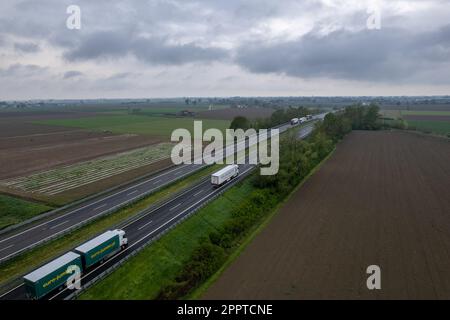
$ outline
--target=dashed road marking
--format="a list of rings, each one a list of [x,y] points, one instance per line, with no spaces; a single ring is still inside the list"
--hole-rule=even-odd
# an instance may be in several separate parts
[[[175,209],[181,205],[183,203],[180,203],[175,206],[169,209],[169,211],[171,211]]]
[[[50,228],[50,229],[54,229],[64,224],[65,224],[71,220],[67,220],[63,222],[58,224],[51,227]]]

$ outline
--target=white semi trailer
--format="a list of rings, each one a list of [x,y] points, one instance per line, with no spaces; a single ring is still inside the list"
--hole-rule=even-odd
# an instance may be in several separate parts
[[[211,178],[211,182],[214,187],[218,187],[231,180],[239,175],[239,166],[237,165],[229,165],[215,173],[212,174]]]
[[[299,119],[298,118],[294,118],[292,119],[291,120],[291,125],[297,125],[299,123]]]

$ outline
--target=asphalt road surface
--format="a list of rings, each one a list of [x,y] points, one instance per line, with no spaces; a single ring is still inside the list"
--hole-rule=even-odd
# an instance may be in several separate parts
[[[149,191],[149,188],[157,188],[158,183],[170,183],[170,179],[177,179],[181,176],[186,175],[195,170],[197,165],[182,165],[176,168],[168,170],[148,179],[123,189],[113,194],[87,204],[54,219],[32,227],[26,230],[0,240],[0,253],[4,259],[18,250],[23,251],[29,247],[47,237],[52,237],[67,230],[76,225],[100,215],[104,211],[115,207],[119,208],[122,203]],[[164,203],[159,207],[139,216],[139,218],[131,223],[120,228],[126,231],[129,242],[128,248],[108,260],[103,264],[91,270],[83,276],[82,283],[88,282],[135,250],[146,241],[163,232],[194,211],[206,201],[216,196],[222,189],[213,189],[209,177],[198,184]],[[19,286],[3,294],[0,298],[8,300],[26,299],[24,284]],[[233,184],[247,176],[256,166],[245,164],[240,166],[240,176],[228,184]],[[62,291],[44,298],[45,299],[64,299],[72,293],[68,288]],[[299,131],[299,137],[303,138],[311,133],[313,126],[307,125]],[[281,133],[292,127],[289,123],[278,127]]]

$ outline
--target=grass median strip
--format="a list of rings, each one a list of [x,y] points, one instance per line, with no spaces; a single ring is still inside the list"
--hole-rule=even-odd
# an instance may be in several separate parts
[[[217,169],[217,166],[212,166],[201,170],[186,178],[174,183],[136,203],[111,214],[98,219],[87,225],[69,234],[38,247],[0,265],[0,285],[3,285],[18,278],[19,276],[32,270],[43,263],[68,251],[76,245],[89,239],[104,230],[112,227],[124,221],[157,202],[167,199],[176,193],[193,185],[198,181],[212,172]]]

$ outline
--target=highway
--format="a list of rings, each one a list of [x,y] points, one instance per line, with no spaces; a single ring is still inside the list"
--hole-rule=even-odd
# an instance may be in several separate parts
[[[138,197],[144,193],[148,193],[149,188],[157,188],[158,184],[169,183],[171,179],[177,179],[199,169],[198,167],[203,165],[180,165],[180,166],[160,173],[153,177],[127,187],[110,195],[97,200],[93,200],[86,204],[54,219],[36,225],[0,240],[0,253],[4,259],[18,251],[23,251],[34,244],[47,238],[52,238],[65,231],[69,230],[78,224],[83,223],[100,215],[105,211],[120,207],[122,203]],[[83,276],[82,283],[88,282],[131,253],[148,240],[159,235],[204,204],[208,200],[218,195],[222,190],[213,188],[208,177],[198,184],[169,200],[160,206],[143,213],[131,223],[120,227],[126,231],[129,242],[128,248]],[[9,300],[26,299],[24,285],[19,286],[3,294],[0,298]],[[245,164],[240,166],[240,176],[227,185],[231,185],[247,176],[255,166]],[[46,299],[64,299],[71,294],[71,290],[65,289],[53,296],[46,297]],[[299,130],[299,137],[303,138],[311,133],[313,125],[308,125]],[[293,127],[289,124],[285,124],[277,128],[282,132]]]
[[[36,222],[24,228],[0,236],[0,263],[12,258],[38,245],[62,235],[94,219],[115,211],[136,200],[197,171],[207,166],[204,164],[186,164],[165,170],[151,177],[130,184],[116,190],[110,194],[100,196],[86,201],[62,214]],[[291,127],[288,123],[277,127],[280,131],[280,133],[285,131]],[[230,147],[225,147],[223,153]]]

